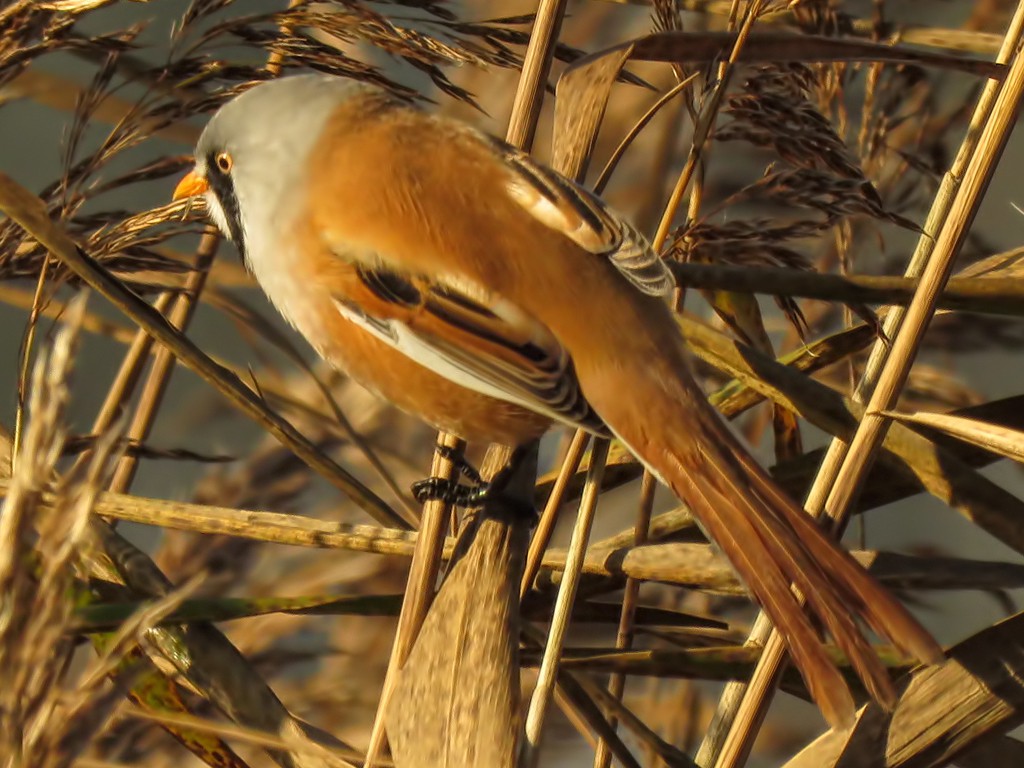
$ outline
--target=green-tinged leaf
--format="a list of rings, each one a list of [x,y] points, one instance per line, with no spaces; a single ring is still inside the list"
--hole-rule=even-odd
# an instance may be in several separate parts
[[[280,598],[215,598],[184,601],[178,609],[163,620],[165,625],[184,624],[201,621],[214,622],[236,620],[276,613],[300,615],[347,616],[397,616],[401,604],[402,594],[346,596],[319,596]],[[77,610],[77,620],[72,628],[75,632],[95,634],[117,627],[141,607],[138,602],[99,603],[82,606]],[[676,611],[641,606],[637,609],[636,624],[648,626],[726,628],[726,623],[717,620]],[[573,622],[578,623],[618,623],[620,606],[609,603],[580,601],[573,609]],[[524,606],[524,613],[529,619],[542,620],[547,619],[547,605]]]
[[[380,595],[375,596],[337,597],[332,596],[280,598],[215,598],[184,601],[177,611],[165,617],[164,623],[169,625],[199,622],[215,622],[235,620],[276,613],[286,613],[300,615],[339,615],[392,616],[397,615],[402,595]],[[137,603],[106,603],[87,606],[78,611],[78,620],[74,626],[75,631],[86,632],[105,631],[120,624],[124,618],[138,608]]]
[[[141,651],[134,651],[118,665],[115,675],[134,674],[133,682],[128,695],[131,700],[145,711],[160,713],[175,713],[192,714],[185,702],[182,689],[157,669]],[[206,765],[216,768],[248,768],[248,764],[233,751],[230,746],[215,734],[177,726],[164,724],[163,728]],[[109,634],[94,634],[91,639],[94,646],[102,653],[110,638]]]

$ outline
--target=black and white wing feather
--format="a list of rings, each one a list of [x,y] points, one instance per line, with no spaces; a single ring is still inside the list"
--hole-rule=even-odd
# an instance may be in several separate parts
[[[529,155],[496,139],[493,144],[502,155],[509,170],[509,177],[506,188],[510,196],[538,220],[553,229],[562,233],[586,251],[609,259],[634,286],[648,295],[667,297],[675,286],[673,275],[644,236],[622,217],[610,209],[595,195],[556,172],[535,162]]]

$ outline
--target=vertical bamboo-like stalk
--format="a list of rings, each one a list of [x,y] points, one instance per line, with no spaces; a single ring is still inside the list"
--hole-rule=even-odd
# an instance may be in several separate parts
[[[526,723],[525,741],[519,763],[520,768],[536,768],[539,762],[541,741],[547,710],[555,687],[559,661],[571,612],[580,578],[591,526],[599,498],[608,450],[608,440],[595,440],[585,488],[576,523],[572,533],[562,580],[556,600],[551,625]]]
[[[386,717],[402,669],[406,664],[432,604],[438,576],[449,506],[438,499],[425,504],[410,568],[393,644],[369,740],[364,766],[370,768],[376,765],[387,735],[385,729]],[[453,463],[436,450],[431,469],[431,476],[451,479],[454,469]],[[462,441],[455,435],[438,433],[437,445],[461,454],[464,448]]]

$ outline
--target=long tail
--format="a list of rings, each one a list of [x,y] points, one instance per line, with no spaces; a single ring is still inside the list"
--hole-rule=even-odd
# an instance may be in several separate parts
[[[857,618],[922,663],[934,663],[942,658],[942,649],[904,607],[782,491],[747,452],[710,407],[692,378],[663,370],[639,377],[614,414],[601,410],[612,429],[690,509],[708,534],[719,546],[787,642],[791,657],[828,722],[835,727],[848,724],[854,715],[854,702],[847,686],[791,587],[795,586],[813,614],[847,656],[871,696],[886,707],[895,704],[895,691],[885,668],[857,624]],[[664,409],[667,394],[676,413],[652,419]]]

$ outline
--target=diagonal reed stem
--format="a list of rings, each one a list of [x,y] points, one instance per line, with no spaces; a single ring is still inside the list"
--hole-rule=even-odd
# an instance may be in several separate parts
[[[161,346],[155,351],[151,368],[126,434],[127,439],[144,442],[151,431],[175,366],[175,356],[165,347]],[[219,237],[207,233],[202,239],[197,252],[194,266],[186,281],[184,292],[176,298],[167,318],[172,326],[183,332],[187,330],[196,309],[219,243]],[[126,492],[133,482],[139,460],[137,456],[125,455],[119,460],[107,489],[114,492]],[[130,365],[130,350],[125,359],[125,364]]]

